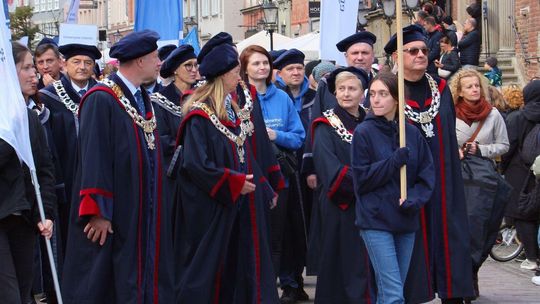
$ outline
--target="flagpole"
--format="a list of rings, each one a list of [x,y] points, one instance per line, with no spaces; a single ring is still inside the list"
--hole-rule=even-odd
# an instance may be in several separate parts
[[[50,267],[57,299],[58,304],[63,304],[56,268],[51,244],[50,239],[45,237],[46,246],[49,262]],[[46,220],[45,216],[42,199],[41,195],[40,188],[37,176],[35,169],[30,169],[31,177],[37,199],[37,201],[41,222],[44,225]]]
[[[399,113],[399,141],[400,147],[406,147],[405,126],[405,119],[404,108],[405,104],[404,83],[403,54],[402,10],[402,0],[396,0],[396,26],[398,69],[398,97],[399,101],[398,105]],[[406,164],[400,168],[400,187],[401,199],[405,200],[407,197],[407,185]]]

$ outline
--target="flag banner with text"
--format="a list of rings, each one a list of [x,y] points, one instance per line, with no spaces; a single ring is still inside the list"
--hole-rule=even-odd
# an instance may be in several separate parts
[[[335,0],[333,1],[321,1],[320,18],[320,58],[324,60],[334,60],[338,64],[345,66],[346,64],[343,54],[337,50],[336,43],[344,38],[353,34],[356,32],[358,10],[359,6],[359,0]]]

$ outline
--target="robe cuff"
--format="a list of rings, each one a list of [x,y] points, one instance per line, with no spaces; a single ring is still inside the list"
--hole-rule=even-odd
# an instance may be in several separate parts
[[[349,166],[344,166],[331,186],[329,192],[328,190],[327,196],[332,202],[338,205],[342,210],[346,210],[354,198],[353,187],[353,182],[349,170]]]
[[[80,191],[81,201],[79,207],[79,217],[88,216],[100,216],[110,221],[112,220],[113,212],[113,202],[112,193],[99,189],[84,189]]]
[[[210,195],[214,200],[216,197],[225,198],[230,198],[230,200],[233,204],[239,198],[242,188],[246,180],[246,174],[231,173],[231,169],[225,168],[222,176],[221,177],[211,190]],[[228,186],[224,185],[228,183]]]
[[[281,172],[279,165],[272,165],[267,171],[269,179],[269,182],[271,186],[274,190],[275,192],[279,192],[281,190],[285,188],[285,180]]]

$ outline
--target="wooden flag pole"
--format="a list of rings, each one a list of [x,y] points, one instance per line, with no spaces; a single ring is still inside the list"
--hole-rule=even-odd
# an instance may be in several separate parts
[[[399,141],[400,147],[406,147],[405,126],[405,119],[404,108],[405,104],[404,83],[403,56],[403,45],[402,4],[402,0],[396,0],[396,26],[398,69],[398,93],[399,101],[398,106],[399,114]],[[404,201],[407,197],[407,185],[406,164],[400,168],[400,189],[401,197]]]

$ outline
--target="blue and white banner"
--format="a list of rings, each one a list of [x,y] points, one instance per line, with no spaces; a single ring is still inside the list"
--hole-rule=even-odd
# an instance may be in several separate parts
[[[2,98],[0,98],[0,138],[5,141],[13,147],[19,157],[31,170],[35,170],[35,166],[31,149],[29,134],[28,120],[26,104],[22,95],[14,62],[10,37],[10,31],[6,24],[5,14],[1,13],[0,16],[0,75],[2,75],[2,81],[0,81],[0,92],[2,92]],[[2,1],[2,11],[4,11],[6,2]]]
[[[189,32],[184,39],[183,39],[181,44],[187,44],[191,45],[194,49],[195,54],[198,55],[200,51],[200,46],[198,36],[198,31],[196,26],[194,26]]]
[[[337,61],[336,62],[341,65],[346,66],[345,59],[343,53],[339,52],[336,47],[336,43],[346,37],[355,33],[356,31],[357,19],[359,4],[359,0],[334,0],[332,1],[321,1],[320,36],[320,59]]]
[[[80,0],[72,0],[70,5],[68,13],[66,18],[66,22],[65,23],[77,24],[78,22],[78,14],[80,2]]]
[[[148,29],[158,32],[160,36],[160,40],[170,40],[179,41],[182,29],[183,21],[182,6],[184,1],[174,0],[162,0],[158,1],[152,0],[135,0],[135,21],[134,30],[137,31]]]

